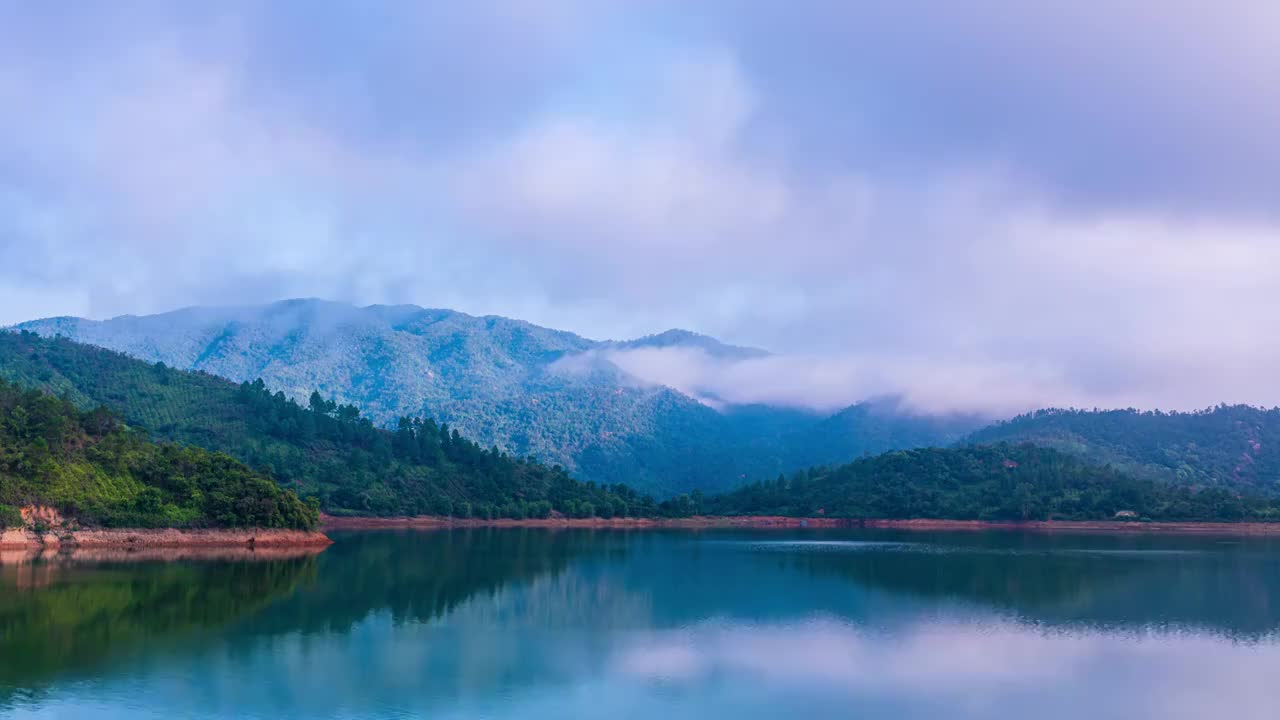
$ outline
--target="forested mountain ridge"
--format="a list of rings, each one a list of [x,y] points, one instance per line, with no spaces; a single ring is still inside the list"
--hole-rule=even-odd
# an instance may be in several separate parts
[[[354,306],[315,300],[289,300],[262,306],[238,308],[193,308],[144,317],[125,316],[99,322],[65,317],[27,322],[17,326],[47,336],[60,335],[182,369],[201,370],[239,382],[262,378],[268,387],[304,404],[312,391],[358,407],[375,425],[393,427],[401,416],[427,416],[446,423],[485,446],[563,466],[582,478],[605,484],[623,483],[659,495],[728,489],[751,479],[896,448],[904,438],[913,444],[944,445],[957,441],[980,424],[968,418],[948,418],[944,423],[899,412],[854,413],[838,421],[817,413],[775,407],[727,408],[723,413],[671,388],[640,381],[610,361],[610,353],[681,348],[713,358],[739,360],[768,355],[764,350],[727,345],[707,336],[676,330],[629,341],[597,341],[515,320],[408,306]],[[869,426],[847,423],[851,418],[868,420]]]
[[[38,390],[24,390],[0,378],[0,527],[22,526],[19,508],[26,506],[51,506],[68,518],[88,526],[125,527],[245,527],[313,529],[319,517],[316,508],[228,455],[170,443],[157,444],[127,427],[103,407],[87,411]]]
[[[313,392],[305,408],[257,381],[238,384],[204,373],[177,370],[61,338],[47,340],[31,333],[0,333],[0,378],[46,392],[8,390],[42,417],[64,415],[83,428],[103,426],[111,442],[65,441],[65,437],[96,437],[93,430],[45,441],[43,447],[126,448],[109,457],[141,457],[152,465],[136,477],[193,476],[190,467],[215,469],[197,477],[245,482],[259,494],[275,487],[266,478],[318,500],[329,512],[392,515],[431,514],[488,517],[537,517],[556,512],[571,516],[681,516],[695,513],[819,515],[846,517],[986,519],[1107,519],[1124,510],[1155,520],[1280,520],[1275,500],[1226,483],[1172,483],[1158,477],[1136,477],[1117,465],[1097,464],[1075,454],[1031,445],[999,442],[945,449],[933,448],[889,452],[832,468],[815,468],[773,481],[758,482],[720,496],[697,493],[658,503],[625,487],[577,482],[564,470],[486,450],[432,419],[401,418],[395,431],[377,428],[352,405],[339,405]],[[98,524],[210,523],[220,515],[191,505],[191,496],[156,495],[127,480],[124,495],[112,489],[102,501],[99,490],[118,486],[117,481],[67,485],[50,477],[98,477],[81,469],[44,476],[38,483],[20,458],[39,457],[37,434],[25,434],[22,452],[4,451],[0,474],[5,478],[0,503],[47,501]],[[148,443],[138,430],[126,430],[98,405],[115,408],[128,423],[174,445]],[[5,406],[6,428],[26,427],[32,412]],[[774,420],[744,407],[741,421],[764,433]],[[194,447],[227,452],[255,469],[250,470],[231,458]]]
[[[1243,405],[1222,405],[1196,412],[1170,412],[1126,410],[1091,411],[1068,409],[1046,409],[1027,414],[976,431],[966,439],[966,443],[1029,442],[1075,454],[1097,463],[1112,464],[1135,476],[1194,486],[1221,486],[1280,494],[1280,409],[1266,409]]]
[[[105,405],[156,438],[228,453],[305,496],[314,496],[328,512],[391,515],[437,514],[519,517],[547,515],[553,510],[573,516],[649,513],[651,501],[623,487],[610,488],[577,482],[562,470],[482,448],[449,427],[429,419],[402,418],[395,432],[376,427],[352,405],[339,405],[313,393],[306,408],[257,382],[237,384],[205,373],[181,371],[62,338],[44,339],[32,333],[0,332],[0,378],[55,394],[84,409]]]
[[[1132,476],[1111,466],[1096,465],[1074,455],[1030,444],[999,443],[955,448],[930,448],[890,452],[829,469],[817,469],[772,481],[758,482],[707,500],[701,510],[715,514],[767,514],[855,518],[993,520],[1111,520],[1119,515],[1142,519],[1176,521],[1280,521],[1280,499],[1218,487],[1200,489]]]
[[[1227,405],[1196,413],[1043,410],[983,428],[981,418],[912,416],[889,399],[864,402],[826,417],[809,411],[766,406],[731,406],[716,410],[669,388],[641,384],[608,361],[608,352],[680,347],[719,357],[756,357],[765,351],[733,346],[680,330],[625,342],[599,342],[505,318],[477,318],[446,310],[426,310],[410,306],[360,308],[316,301],[288,301],[263,307],[234,310],[192,309],[143,318],[125,317],[99,323],[65,318],[24,324],[46,334],[62,334],[181,368],[194,367],[238,380],[264,379],[267,388],[306,404],[312,391],[359,408],[376,425],[394,428],[400,417],[430,417],[513,456],[531,456],[607,486],[623,481],[637,490],[664,496],[700,490],[711,493],[800,468],[841,464],[862,456],[901,448],[1029,441],[1118,467],[1135,476],[1198,486],[1224,485],[1280,493],[1280,411]],[[585,371],[562,372],[565,358],[591,358]]]

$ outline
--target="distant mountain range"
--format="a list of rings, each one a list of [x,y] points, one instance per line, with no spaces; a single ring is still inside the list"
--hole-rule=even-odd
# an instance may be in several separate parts
[[[678,329],[626,342],[598,341],[512,319],[403,305],[359,307],[317,300],[289,300],[262,306],[186,309],[150,316],[124,316],[102,321],[60,317],[26,322],[16,327],[48,336],[60,335],[180,369],[199,370],[240,382],[263,378],[268,388],[304,403],[313,391],[359,408],[378,425],[393,425],[401,416],[427,416],[448,424],[484,445],[566,467],[582,479],[605,483],[622,482],[659,496],[698,489],[708,493],[812,465],[836,463],[892,449],[953,444],[984,423],[970,416],[925,417],[905,412],[892,400],[863,403],[829,415],[804,410],[767,406],[712,407],[675,389],[642,381],[610,361],[611,352],[682,347],[715,359],[738,360],[769,355],[765,350],[728,345],[710,337]]]
[[[315,300],[292,300],[256,307],[187,309],[158,315],[95,321],[66,317],[25,322],[18,328],[109,348],[146,361],[246,382],[262,378],[268,388],[305,404],[313,391],[359,408],[378,425],[393,426],[402,416],[423,416],[447,423],[483,445],[565,467],[580,479],[606,484],[621,482],[660,498],[697,489],[709,494],[814,466],[832,466],[891,450],[936,446],[1030,443],[1074,454],[1098,465],[1111,465],[1134,477],[1196,487],[1220,487],[1280,495],[1280,410],[1225,405],[1197,412],[1043,410],[992,424],[971,416],[924,416],[906,411],[890,398],[860,403],[834,413],[761,405],[724,405],[639,379],[614,362],[618,352],[679,349],[727,362],[768,356],[765,350],[728,345],[710,337],[677,329],[629,341],[597,341],[515,320],[408,306],[359,307]],[[21,363],[0,356],[0,375],[19,379]],[[95,399],[128,414],[128,404],[105,396]]]

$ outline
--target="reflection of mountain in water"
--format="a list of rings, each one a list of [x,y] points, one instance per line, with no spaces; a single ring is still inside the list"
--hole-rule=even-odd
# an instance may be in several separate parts
[[[369,711],[368,698],[411,698],[425,710],[437,708],[440,699],[479,701],[504,692],[563,681],[600,664],[613,639],[608,630],[619,625],[650,626],[648,595],[623,586],[609,569],[621,567],[627,539],[622,534],[532,529],[478,529],[454,531],[369,532],[335,536],[336,543],[317,559],[316,581],[231,628],[222,642],[202,647],[188,658],[191,668],[175,691],[197,705],[233,695],[252,706],[282,707],[300,716],[326,715],[341,707],[354,716]],[[224,666],[223,658],[234,658],[238,673],[200,676],[199,667]],[[275,676],[270,687],[240,683],[239,677]]]
[[[677,627],[709,618],[786,622],[821,612],[860,624],[911,622],[943,605],[968,612],[993,612],[1030,623],[1124,631],[1180,625],[1246,638],[1280,630],[1280,542],[1263,539],[1224,541],[1192,537],[1053,536],[1008,533],[924,535],[881,532],[810,533],[780,538],[776,532],[718,533],[491,530],[354,534],[344,536],[318,559],[314,583],[240,625],[246,633],[344,631],[371,615],[385,613],[398,625],[445,620],[441,625],[512,626],[564,631],[599,629],[641,631]]]
[[[0,698],[14,687],[33,688],[59,675],[88,673],[145,646],[148,650],[225,625],[258,610],[312,576],[315,567],[312,553],[273,553],[252,555],[246,551],[240,558],[216,557],[207,559],[191,554],[182,555],[189,560],[177,563],[153,559],[140,562],[126,560],[124,554],[49,555],[32,557],[19,553],[7,553],[0,565]]]
[[[1005,641],[1009,664],[1023,663],[1024,648],[1117,648],[1130,630],[1175,626],[1192,632],[1167,635],[1202,641],[1203,630],[1233,638],[1257,638],[1280,627],[1280,544],[1263,540],[1225,545],[1202,538],[1053,537],[1006,534],[929,535],[864,532],[610,532],[515,530],[350,533],[315,558],[254,563],[214,562],[126,565],[104,561],[42,573],[33,565],[0,584],[0,666],[5,683],[49,688],[49,696],[102,697],[146,686],[151,706],[252,707],[262,716],[361,716],[397,709],[407,716],[488,716],[502,698],[539,698],[557,708],[567,690],[638,676],[664,682],[673,669],[765,667],[778,662],[795,672],[795,654],[812,655],[813,675],[827,678],[834,659],[873,668],[897,651],[903,669],[951,647],[967,665],[973,645]],[[72,689],[49,680],[67,672],[86,679]],[[1218,638],[1194,647],[1232,647]],[[1042,624],[1073,631],[1042,634]]]
[[[876,550],[800,544],[787,552],[759,552],[759,561],[794,571],[849,579],[861,587],[930,604],[959,603],[1010,614],[1021,622],[1109,630],[1139,630],[1169,628],[1196,628],[1241,638],[1260,637],[1280,630],[1280,543],[1263,539],[1232,540],[1180,537],[1129,537],[992,534],[943,537],[940,544],[919,542],[938,539],[899,535],[906,544]]]
[[[632,619],[647,616],[644,603],[595,578],[565,572],[573,560],[587,552],[605,561],[622,548],[615,536],[527,529],[338,534],[338,542],[315,557],[252,561],[219,558],[209,561],[184,555],[180,562],[129,562],[90,555],[87,561],[54,555],[0,565],[0,688],[36,690],[58,676],[90,675],[108,667],[108,660],[129,660],[132,650],[145,648],[135,663],[113,662],[110,667],[127,671],[145,670],[161,655],[167,665],[196,664],[185,692],[212,700],[241,692],[231,687],[218,688],[219,677],[198,671],[200,664],[220,656],[251,664],[265,646],[309,655],[299,667],[329,687],[310,691],[315,698],[348,684],[355,695],[362,684],[394,682],[400,669],[471,664],[472,683],[478,689],[513,680],[511,659],[520,657],[538,642],[529,634],[503,630],[517,624],[548,630],[578,626],[589,610],[607,606]],[[369,636],[392,631],[399,639],[396,654],[382,657],[386,638]],[[368,647],[369,659],[352,668],[350,651]],[[526,681],[544,675],[536,666],[527,666]],[[287,685],[305,688],[311,680],[300,677]],[[430,678],[412,672],[414,687]],[[305,692],[295,698],[300,708],[308,703]]]
[[[599,555],[617,549],[617,545],[582,532],[552,532],[536,529],[475,529],[450,532],[392,531],[335,534],[336,542],[319,558],[315,581],[290,598],[247,621],[242,629],[248,633],[344,631],[374,613],[387,612],[396,624],[431,622],[474,597],[493,597],[508,585],[563,571],[576,558],[587,552]]]

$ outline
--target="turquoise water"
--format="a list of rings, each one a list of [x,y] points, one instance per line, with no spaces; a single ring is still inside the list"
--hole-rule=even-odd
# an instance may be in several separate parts
[[[0,557],[0,715],[11,717],[179,718],[873,718],[1280,718],[1280,544],[1272,540],[975,534],[904,534],[843,531],[671,532],[476,530],[337,534],[335,545],[316,555],[287,558],[151,561],[74,557]]]

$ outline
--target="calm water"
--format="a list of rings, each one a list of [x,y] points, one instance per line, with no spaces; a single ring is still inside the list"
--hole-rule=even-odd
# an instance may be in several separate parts
[[[346,534],[322,554],[289,558],[129,562],[113,559],[0,557],[0,715],[19,717],[172,718],[661,718],[1233,718],[1280,718],[1280,543],[1270,540],[892,534],[842,531],[718,533],[489,531]]]

